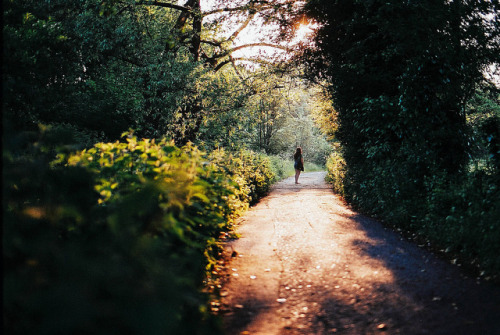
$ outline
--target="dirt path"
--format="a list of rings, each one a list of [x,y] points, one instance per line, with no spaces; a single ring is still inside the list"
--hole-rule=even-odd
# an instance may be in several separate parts
[[[500,334],[500,288],[466,278],[457,267],[442,261],[430,253],[404,240],[392,231],[384,229],[378,222],[357,214],[346,207],[324,182],[324,173],[304,173],[300,179],[301,185],[295,185],[292,178],[280,182],[269,195],[243,217],[238,232],[242,237],[227,246],[226,253],[238,252],[237,256],[232,258],[227,268],[228,282],[223,285],[221,307],[226,334],[433,334]]]

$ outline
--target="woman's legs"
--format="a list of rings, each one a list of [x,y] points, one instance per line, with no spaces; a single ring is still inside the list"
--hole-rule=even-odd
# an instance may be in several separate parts
[[[298,184],[298,181],[301,170],[297,169],[295,169],[295,184]]]

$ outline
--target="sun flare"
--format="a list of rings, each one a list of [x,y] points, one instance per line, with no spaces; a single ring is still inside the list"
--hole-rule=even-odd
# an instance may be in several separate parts
[[[313,23],[300,23],[297,29],[296,28],[295,36],[293,40],[293,44],[300,43],[306,43],[310,41],[313,37],[316,29],[317,28],[317,24]]]

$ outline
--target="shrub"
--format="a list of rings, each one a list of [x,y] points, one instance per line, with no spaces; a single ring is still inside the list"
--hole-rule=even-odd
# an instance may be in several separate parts
[[[243,150],[233,155],[232,160],[233,167],[241,176],[246,182],[249,188],[249,200],[250,204],[255,204],[258,200],[269,192],[271,186],[276,180],[276,175],[273,171],[271,165],[271,161],[269,157],[265,155],[246,150]]]
[[[500,215],[500,190],[498,186],[498,177],[481,171],[476,171],[450,183],[444,179],[436,178],[428,182],[429,191],[427,197],[427,212],[422,214],[417,222],[418,232],[439,249],[444,250],[450,258],[454,258],[461,264],[477,271],[482,275],[498,281],[500,277],[500,225],[498,219]]]
[[[190,144],[180,150],[169,141],[139,140],[129,134],[124,142],[102,143],[67,157],[61,156],[49,166],[48,161],[34,159],[35,155],[16,157],[7,151],[4,155],[4,215],[4,326],[8,334],[56,334],[81,333],[104,334],[124,333],[141,334],[163,333],[168,334],[214,334],[220,332],[217,320],[209,313],[208,295],[204,293],[204,282],[215,261],[218,250],[218,238],[222,232],[229,230],[235,218],[268,189],[273,178],[267,158],[248,152],[228,154],[222,151],[206,155]]]
[[[341,155],[341,154],[337,152],[334,152],[328,157],[326,165],[327,171],[326,181],[332,184],[334,192],[338,193],[339,195],[343,196],[345,195],[344,190],[345,166],[345,161]]]
[[[286,160],[281,157],[277,155],[271,155],[273,156],[269,156],[271,162],[272,168],[276,176],[277,180],[280,180],[288,177],[294,175],[293,161],[289,160]]]

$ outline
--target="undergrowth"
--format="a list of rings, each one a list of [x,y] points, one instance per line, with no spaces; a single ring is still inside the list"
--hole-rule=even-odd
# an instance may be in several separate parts
[[[220,249],[218,238],[231,229],[235,219],[267,192],[276,178],[268,157],[248,151],[229,152],[219,150],[206,154],[190,144],[180,149],[167,140],[138,139],[131,134],[125,134],[124,140],[111,143],[98,143],[93,147],[76,153],[60,155],[52,163],[39,144],[4,151],[3,217],[4,221],[4,331],[11,334],[219,334],[220,323],[210,312],[208,294],[204,292],[204,283],[213,268]]]

